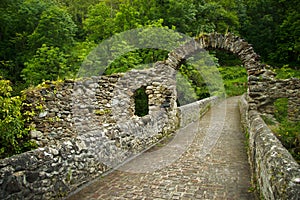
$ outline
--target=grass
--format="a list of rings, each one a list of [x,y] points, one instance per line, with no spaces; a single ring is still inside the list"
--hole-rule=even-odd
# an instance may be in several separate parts
[[[272,131],[281,142],[285,148],[289,151],[296,161],[300,164],[300,122],[282,121],[283,122],[279,122],[276,126],[272,125],[270,125],[266,122],[269,126]]]
[[[276,68],[272,70],[275,71],[276,74],[276,78],[281,79],[297,78],[300,79],[300,71],[299,69],[295,69],[291,68],[287,65],[286,65],[281,68]]]
[[[264,120],[268,125],[272,131],[281,142],[283,145],[291,154],[300,165],[300,122],[294,122],[289,120],[288,117],[288,102],[287,98],[278,98],[274,103],[275,110],[274,115],[274,117],[276,121],[269,119],[265,117]]]
[[[223,79],[224,86],[226,93],[227,97],[236,96],[237,96],[241,95],[247,91],[247,72],[244,66],[222,66],[222,67],[218,67],[220,73]]]

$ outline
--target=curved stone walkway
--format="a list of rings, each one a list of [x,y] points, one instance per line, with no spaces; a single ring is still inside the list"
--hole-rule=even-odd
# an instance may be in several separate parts
[[[195,199],[227,199],[248,200],[255,199],[255,195],[249,191],[251,187],[250,182],[250,173],[246,150],[245,137],[240,128],[240,121],[238,107],[238,97],[233,97],[215,106],[198,122],[192,123],[187,127],[178,131],[177,134],[168,144],[156,146],[118,169],[107,175],[94,181],[90,184],[67,198],[71,200],[129,199]]]

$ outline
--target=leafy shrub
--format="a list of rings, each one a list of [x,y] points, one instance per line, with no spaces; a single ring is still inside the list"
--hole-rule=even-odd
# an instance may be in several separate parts
[[[225,89],[227,96],[234,96],[241,95],[246,92],[247,88],[247,74],[246,69],[242,66],[221,66],[223,67],[218,67],[218,68],[223,79],[223,81]]]
[[[286,98],[278,98],[274,103],[275,111],[274,116],[278,122],[283,122],[287,120],[288,110],[288,99]]]
[[[29,132],[29,128],[25,128],[25,123],[26,119],[24,115],[22,114],[21,110],[22,102],[22,98],[18,96],[13,97],[11,96],[12,88],[9,81],[0,79],[0,158],[6,157],[26,151],[36,147],[36,144],[30,140]]]
[[[166,59],[168,55],[168,51],[163,50],[149,49],[137,49],[139,50],[131,51],[115,59],[107,68],[104,73],[104,74],[108,75],[116,73],[123,73],[128,71],[132,69],[137,69],[146,67],[147,66],[143,64],[149,64],[164,60]],[[122,47],[119,43],[120,48]]]
[[[275,133],[278,138],[282,143],[289,151],[298,163],[300,163],[300,122],[282,121],[277,129],[275,129]]]
[[[225,66],[223,67],[230,66],[240,66],[242,65],[242,61],[235,55],[221,50],[214,50],[216,51],[212,52],[218,59],[218,62],[220,66]]]
[[[27,85],[36,85],[40,84],[44,80],[56,80],[59,78],[64,78],[67,74],[69,70],[67,63],[66,55],[57,47],[53,47],[53,46],[50,47],[45,44],[42,47],[37,50],[36,55],[35,55],[27,62],[25,62],[25,67],[22,71],[22,76],[24,80],[25,80]]]
[[[286,79],[294,77],[295,78],[299,78],[300,80],[300,70],[290,68],[288,65],[286,65],[280,68],[275,69],[276,74],[276,78],[281,79]]]
[[[206,98],[210,95],[207,87],[202,75],[199,70],[192,65],[185,63],[184,65],[183,63],[179,69],[179,73],[176,76],[177,88],[178,102],[177,102],[179,106],[180,106],[191,103],[200,99]]]
[[[177,99],[177,104],[178,106],[182,106],[193,102],[197,101],[198,97],[196,94],[195,89],[192,84],[190,80],[185,76],[187,75],[182,75],[181,73],[177,73],[176,76],[176,81]]]
[[[300,122],[293,122],[288,120],[288,99],[286,98],[278,98],[274,103],[275,111],[274,115],[275,119],[280,123],[274,128],[272,128],[272,130],[281,142],[289,151],[293,156],[298,163],[300,163]]]

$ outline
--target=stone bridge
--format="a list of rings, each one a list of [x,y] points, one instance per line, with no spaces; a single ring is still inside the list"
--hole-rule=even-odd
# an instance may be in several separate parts
[[[175,75],[182,62],[192,55],[204,49],[219,49],[235,54],[240,58],[248,73],[248,92],[240,99],[241,120],[245,131],[249,136],[249,159],[252,176],[252,181],[258,189],[258,193],[266,199],[299,199],[300,193],[300,170],[299,166],[268,128],[261,118],[261,114],[272,114],[274,110],[273,103],[277,98],[289,98],[289,119],[299,122],[300,84],[299,79],[276,80],[273,73],[269,71],[267,66],[259,62],[259,57],[253,50],[250,44],[238,37],[231,34],[224,35],[213,32],[190,41],[170,53],[166,61],[156,63],[153,68],[144,70],[132,70],[124,74],[88,78],[81,80],[69,80],[62,82],[49,82],[27,93],[27,110],[34,110],[36,114],[30,124],[36,128],[31,132],[31,136],[39,145],[38,149],[8,158],[0,161],[0,199],[44,199],[61,198],[76,190],[80,186],[114,169],[178,130],[183,130],[199,120],[204,113],[220,101],[220,97],[212,97],[178,108],[176,102],[177,97],[176,90]],[[148,114],[144,116],[136,116],[135,111],[135,93],[139,88],[143,88],[148,98]],[[241,199],[255,198],[246,194],[245,187],[236,189],[244,191],[244,196],[236,195],[213,188],[223,194],[216,197],[204,195],[205,191],[197,197],[195,192],[190,199],[210,199],[214,198]],[[203,145],[208,147],[212,152],[222,131],[217,129],[204,139]],[[205,150],[201,159],[205,160],[210,151]],[[223,121],[217,121],[225,126],[225,115]],[[218,106],[219,113],[222,113],[222,106]],[[189,137],[183,137],[183,141],[189,141]],[[183,134],[193,133],[192,129]],[[221,124],[215,124],[212,129],[217,127]],[[184,198],[179,195],[175,199]],[[159,196],[163,199],[172,198]],[[209,166],[203,166],[204,171]]]

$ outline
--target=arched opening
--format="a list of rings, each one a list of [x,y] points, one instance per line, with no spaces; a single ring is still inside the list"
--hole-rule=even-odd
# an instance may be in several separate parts
[[[214,55],[216,57],[218,65],[217,67],[222,77],[225,90],[227,97],[234,96],[238,96],[244,94],[247,90],[247,78],[248,76],[247,71],[239,57],[231,52],[220,49],[213,49],[215,50],[210,50],[210,54]]]
[[[142,87],[138,89],[134,92],[134,100],[135,110],[134,114],[140,117],[142,117],[149,114],[149,99],[147,94],[146,93],[146,87]]]

